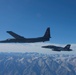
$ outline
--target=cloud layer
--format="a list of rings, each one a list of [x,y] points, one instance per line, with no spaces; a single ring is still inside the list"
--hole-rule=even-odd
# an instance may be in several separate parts
[[[72,45],[71,48],[72,49],[74,50],[70,52],[61,51],[63,52],[57,52],[53,51],[50,49],[41,48],[41,46],[50,45],[50,43],[28,43],[23,44],[15,43],[8,43],[10,44],[6,43],[8,44],[0,44],[0,52],[36,52],[40,53],[53,54],[76,54],[76,44],[70,44]],[[60,44],[53,44],[51,43],[53,45],[60,46],[64,47],[66,45]]]

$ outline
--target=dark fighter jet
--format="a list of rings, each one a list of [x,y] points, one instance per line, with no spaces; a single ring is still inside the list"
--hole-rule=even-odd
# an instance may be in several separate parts
[[[9,39],[5,39],[7,40],[0,41],[0,43],[28,43],[41,42],[49,41],[51,37],[50,36],[50,28],[48,27],[44,35],[45,36],[34,38],[24,38],[24,37],[17,34],[11,31],[7,31],[7,33],[8,33],[12,36],[15,38]]]
[[[54,45],[42,46],[42,48],[48,48],[53,50],[54,51],[72,51],[72,49],[70,49],[70,46],[72,45],[69,44],[64,47],[54,46]]]

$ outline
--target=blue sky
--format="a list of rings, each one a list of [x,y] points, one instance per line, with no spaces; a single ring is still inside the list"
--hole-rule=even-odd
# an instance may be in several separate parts
[[[68,44],[68,43],[72,44],[76,44],[76,0],[0,0],[0,36],[1,34],[0,38],[1,40],[9,38],[13,38],[11,36],[6,33],[6,31],[10,30],[15,32],[27,38],[42,36],[43,36],[47,27],[50,27],[51,31],[51,35],[52,37],[49,42],[49,43],[62,44]]]

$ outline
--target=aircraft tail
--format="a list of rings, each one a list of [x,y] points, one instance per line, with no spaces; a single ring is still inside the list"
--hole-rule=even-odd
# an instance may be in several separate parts
[[[48,27],[43,37],[47,38],[51,38],[50,33],[50,27]]]
[[[69,44],[64,47],[66,49],[70,49],[70,46],[72,45]]]

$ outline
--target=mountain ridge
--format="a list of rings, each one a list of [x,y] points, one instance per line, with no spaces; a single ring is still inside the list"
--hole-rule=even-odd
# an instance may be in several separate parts
[[[74,55],[64,55],[54,54],[50,55],[46,54],[34,53],[0,53],[0,75],[76,75],[76,56]]]

